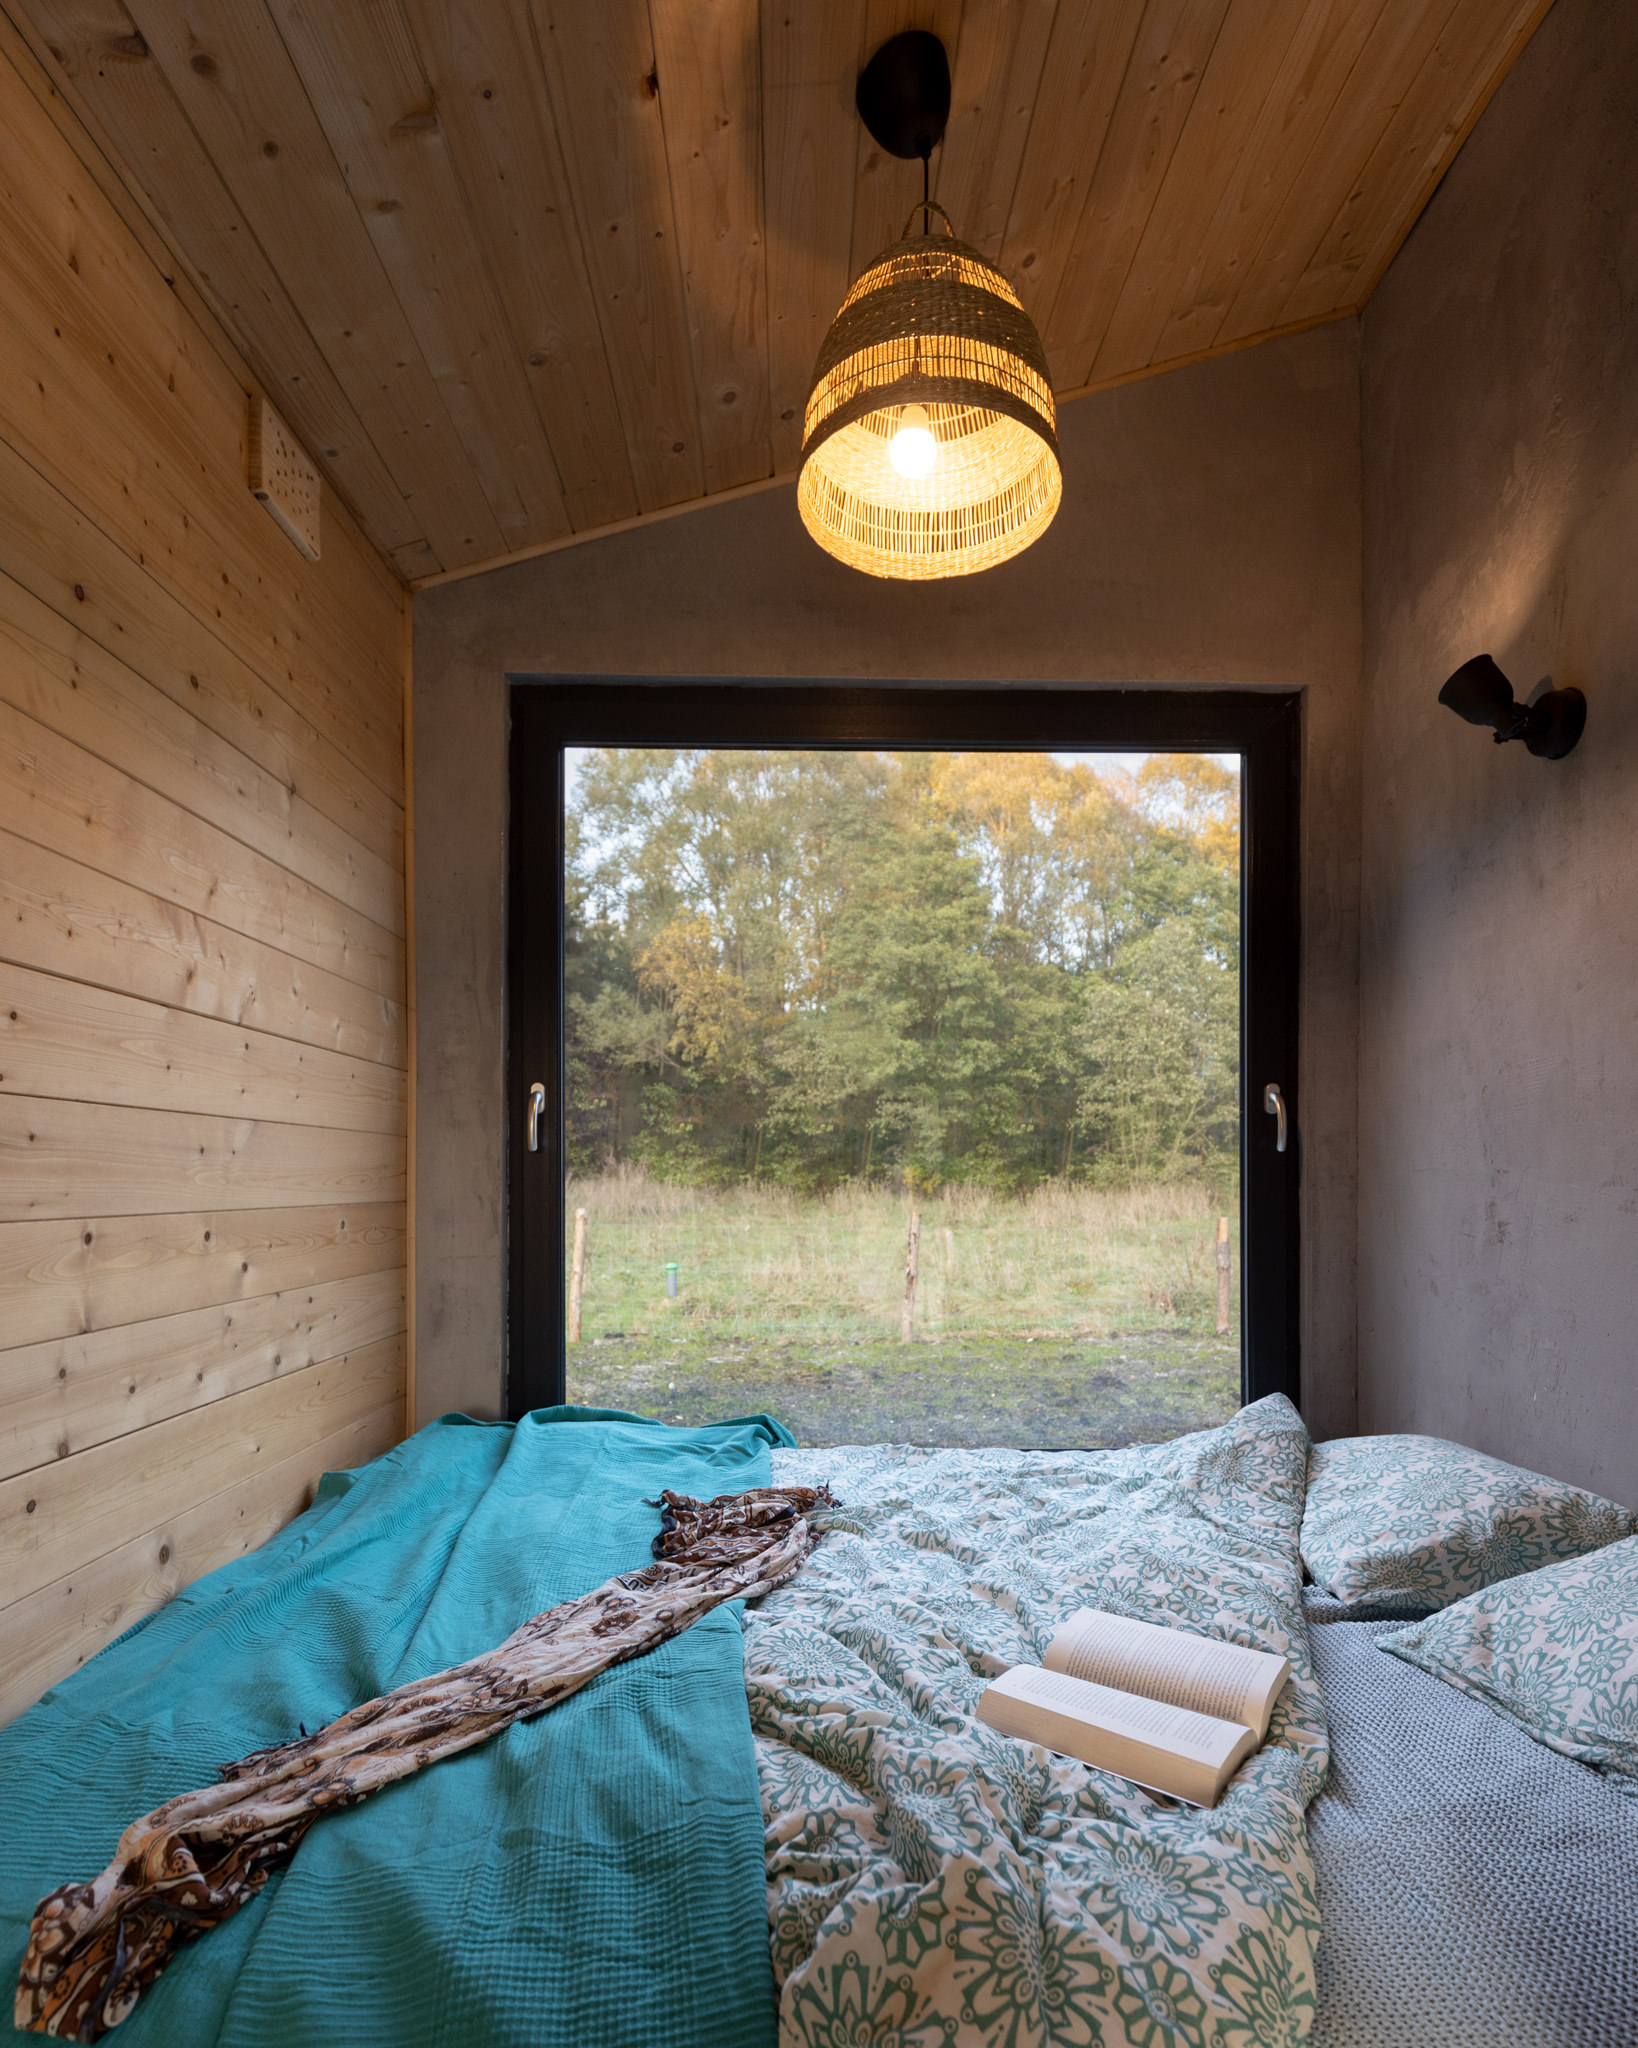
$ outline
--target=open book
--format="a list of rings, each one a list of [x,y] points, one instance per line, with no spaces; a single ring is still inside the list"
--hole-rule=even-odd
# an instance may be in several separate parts
[[[987,1687],[978,1706],[979,1717],[999,1732],[1044,1746],[1198,1806],[1214,1806],[1232,1773],[1265,1739],[1272,1707],[1290,1672],[1288,1659],[1198,1635],[1083,1607],[1053,1636],[1042,1667],[1020,1665]]]

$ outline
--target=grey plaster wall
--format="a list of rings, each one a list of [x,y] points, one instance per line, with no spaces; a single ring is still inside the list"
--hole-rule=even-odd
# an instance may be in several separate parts
[[[1436,1432],[1638,1502],[1638,430],[1638,13],[1627,0],[1559,0],[1482,120],[1365,314],[1363,396],[1366,654],[1360,1209],[1360,1425]],[[1525,694],[1544,674],[1586,690],[1591,717],[1580,751],[1557,765],[1502,747],[1435,705],[1440,682],[1463,658],[1488,649]]]
[[[1269,686],[1306,689],[1303,1032],[1305,1407],[1321,1434],[1353,1426],[1360,591],[1357,328],[1348,321],[1079,401],[1061,415],[1067,498],[1050,534],[1018,560],[980,577],[932,585],[881,584],[833,563],[802,532],[791,488],[774,491],[423,593],[415,609],[416,895],[419,1024],[417,1262],[418,1414],[458,1407],[493,1414],[502,1400],[502,901],[505,765],[503,676],[507,669],[564,673]]]

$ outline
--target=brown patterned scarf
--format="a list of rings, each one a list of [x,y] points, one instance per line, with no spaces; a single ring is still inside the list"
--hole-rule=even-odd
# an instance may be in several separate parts
[[[654,1564],[534,1616],[495,1650],[360,1705],[313,1735],[254,1753],[224,1767],[218,1784],[174,1797],[126,1827],[108,1867],[92,1882],[64,1884],[42,1900],[35,1913],[15,1995],[16,2027],[79,2042],[93,2042],[127,2016],[176,1951],[234,1913],[294,1851],[315,1819],[557,1705],[608,1667],[653,1650],[726,1600],[762,1596],[797,1572],[815,1541],[807,1518],[833,1504],[827,1489],[767,1488],[701,1502],[666,1490]]]

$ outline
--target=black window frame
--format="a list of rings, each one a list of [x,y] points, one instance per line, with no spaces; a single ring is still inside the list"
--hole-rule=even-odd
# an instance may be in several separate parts
[[[1300,1406],[1299,1071],[1301,691],[1150,686],[1033,687],[545,675],[509,673],[509,793],[506,925],[507,1410],[513,1417],[565,1400],[566,1375],[562,1110],[564,748],[598,745],[928,751],[1160,751],[1237,753],[1242,757],[1241,1095],[1242,1399],[1280,1392]],[[1281,1154],[1263,1091],[1278,1082],[1287,1107],[1291,1139]],[[528,1149],[529,1090],[538,1081],[546,1090],[537,1151]]]

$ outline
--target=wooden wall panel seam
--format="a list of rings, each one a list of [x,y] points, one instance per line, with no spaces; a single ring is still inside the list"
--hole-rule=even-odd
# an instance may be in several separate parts
[[[401,1400],[403,1340],[394,1337],[211,1403],[0,1483],[0,1580],[11,1594],[7,1606],[126,1542],[130,1528],[148,1528],[172,1511],[178,1497],[207,1498],[396,1398]]]
[[[399,857],[403,804],[366,776],[299,708],[87,519],[60,490],[0,439],[0,511],[8,530],[6,581],[67,622],[81,638],[131,669],[299,792],[326,816],[389,863]]]
[[[194,1015],[216,1018],[301,1044],[323,1047],[402,1070],[405,1058],[403,1003],[274,949],[117,878],[0,828],[0,959],[81,984],[135,996]]]
[[[402,1068],[369,1063],[104,989],[0,961],[0,1092],[130,1108],[192,1112],[336,1130],[370,1131],[404,1137],[408,1077]]]
[[[72,624],[41,604],[8,577],[0,576],[0,697],[69,741],[395,936],[403,936],[400,873],[295,795],[292,789],[222,739],[194,715],[95,645],[82,645]]]
[[[247,488],[248,399],[241,379],[206,391],[181,309],[168,294],[161,303],[166,326],[155,363],[140,362],[141,320],[129,305],[122,320],[96,311],[87,291],[92,283],[128,295],[135,285],[122,275],[114,221],[91,221],[72,190],[58,200],[65,214],[53,238],[36,232],[31,247],[0,245],[0,325],[12,371],[6,439],[96,519],[99,527],[152,570],[160,562],[177,596],[258,665],[272,662],[360,767],[390,791],[394,731],[372,724],[370,703],[397,717],[388,677],[357,623],[339,610],[329,585],[344,572],[351,539],[339,521],[327,556],[308,564],[284,541],[280,561],[263,511]],[[23,196],[63,168],[58,160],[7,165],[0,144],[0,183],[24,223]],[[351,677],[346,695],[336,693],[329,676],[339,666]]]
[[[283,1375],[323,1363],[407,1330],[405,1271],[392,1267],[239,1301],[0,1352],[0,1479],[28,1471]]]
[[[403,989],[403,940],[120,770],[112,767],[0,699],[0,794],[7,796],[7,826],[17,835],[115,877],[127,878],[181,909],[208,916],[241,935],[394,1000]]]
[[[154,63],[245,222],[289,289],[331,367],[360,410],[374,400],[394,423],[393,445],[403,452],[405,495],[422,533],[441,562],[459,561],[482,551],[502,535],[485,487],[463,447],[444,389],[421,352],[344,184],[340,168],[274,20],[260,0],[193,15],[140,0],[130,10]]]
[[[34,1703],[42,1693],[147,1614],[164,1605],[193,1580],[262,1545],[309,1505],[322,1472],[357,1465],[386,1451],[398,1440],[400,1405],[393,1400],[271,1466],[190,1505],[174,1509],[158,1524],[0,1611],[0,1724]]]
[[[326,479],[346,513],[369,538],[391,576],[405,577],[395,551],[426,544],[413,533],[403,491],[306,327],[269,262],[249,234],[222,235],[213,280],[202,276],[158,198],[135,173],[146,155],[151,176],[165,161],[188,154],[176,146],[187,126],[179,110],[164,142],[121,140],[90,103],[75,74],[72,38],[56,23],[55,45],[26,14],[0,6],[0,59],[10,63],[230,372],[251,364],[256,384],[286,410],[299,397],[302,436],[325,460]],[[249,298],[278,339],[264,347],[222,299],[224,266],[239,276],[239,263],[249,256]],[[185,191],[198,197],[208,160],[194,137],[194,153],[182,171]]]
[[[178,1201],[222,1211],[331,1205],[349,1201],[402,1203],[406,1164],[402,1136],[161,1110],[124,1108],[64,1099],[0,1094],[0,1223],[75,1218],[94,1205],[104,1216],[168,1214]]]
[[[100,1215],[0,1225],[0,1296],[7,1304],[6,1334],[12,1346],[23,1346],[311,1286],[361,1273],[403,1269],[406,1220],[402,1203],[351,1203],[254,1211],[195,1211],[159,1216],[107,1217]]]

